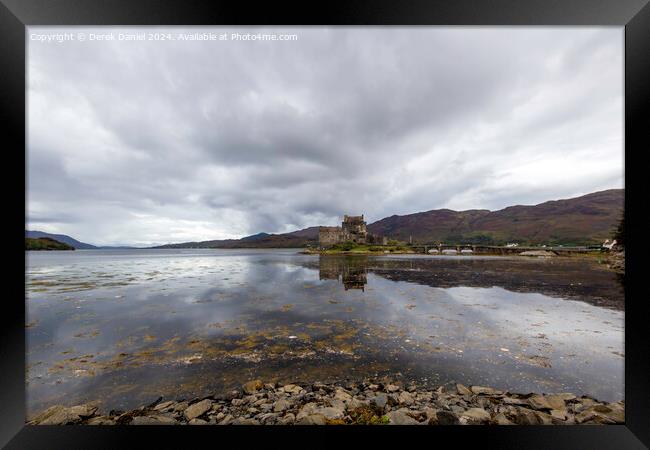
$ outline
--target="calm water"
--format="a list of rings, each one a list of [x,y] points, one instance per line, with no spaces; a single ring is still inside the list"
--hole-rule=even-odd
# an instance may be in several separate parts
[[[28,416],[54,403],[71,404],[97,400],[104,409],[126,409],[154,401],[159,396],[188,398],[232,388],[253,377],[284,382],[330,381],[368,376],[387,376],[437,385],[452,382],[486,385],[518,392],[572,392],[610,401],[624,399],[624,291],[617,277],[595,261],[461,256],[429,256],[329,257],[297,254],[297,250],[142,250],[82,251],[68,252],[30,252],[27,256],[27,382]]]

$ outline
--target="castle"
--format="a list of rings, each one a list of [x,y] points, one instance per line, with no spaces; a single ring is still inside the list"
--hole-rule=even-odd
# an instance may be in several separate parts
[[[319,245],[322,249],[336,244],[346,242],[351,242],[359,244],[364,244],[387,245],[387,237],[380,236],[367,232],[366,223],[364,220],[363,215],[359,216],[351,216],[345,215],[341,227],[319,227]]]

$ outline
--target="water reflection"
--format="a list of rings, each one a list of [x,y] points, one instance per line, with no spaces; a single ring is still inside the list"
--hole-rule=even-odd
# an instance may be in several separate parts
[[[364,292],[364,287],[368,282],[367,278],[368,266],[368,260],[367,256],[345,256],[343,257],[319,256],[319,280],[341,280],[345,290],[354,289],[360,289]]]
[[[33,412],[55,403],[79,403],[100,398],[106,407],[127,409],[155,400],[158,396],[186,398],[228,389],[254,377],[277,381],[333,381],[340,377],[362,377],[376,373],[434,383],[459,382],[521,391],[586,393],[609,402],[623,398],[623,294],[614,275],[597,264],[563,259],[545,261],[478,257],[414,257],[322,256],[300,255],[294,250],[245,250],[151,251],[108,252],[94,251],[29,255],[27,281],[27,408]]]
[[[306,268],[318,268],[320,280],[341,280],[346,289],[365,289],[369,273],[393,281],[400,281],[441,288],[464,286],[471,287],[489,287],[498,286],[510,291],[536,293],[582,301],[592,304],[623,311],[625,303],[622,276],[609,270],[597,261],[575,260],[565,258],[549,259],[493,257],[443,256],[386,256],[370,257],[363,255],[321,255],[311,260],[299,260],[294,262]]]

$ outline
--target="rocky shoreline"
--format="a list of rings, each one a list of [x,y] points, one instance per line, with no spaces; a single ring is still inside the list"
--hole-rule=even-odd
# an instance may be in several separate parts
[[[350,425],[560,425],[585,424],[624,424],[624,401],[607,403],[585,396],[578,397],[570,393],[548,394],[518,394],[480,386],[442,386],[434,390],[398,382],[368,380],[361,383],[302,383],[281,385],[254,380],[225,395],[217,395],[200,398],[163,401],[162,397],[153,403],[130,411],[111,411],[103,415],[96,406],[89,404],[67,407],[60,405],[52,406],[29,421],[27,425],[64,425],[75,424],[98,425]]]

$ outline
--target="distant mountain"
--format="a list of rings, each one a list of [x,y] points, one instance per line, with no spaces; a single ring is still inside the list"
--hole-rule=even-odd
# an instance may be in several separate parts
[[[81,242],[69,236],[60,234],[53,234],[39,231],[35,231],[25,230],[25,238],[31,238],[35,239],[42,238],[49,238],[54,240],[60,242],[67,244],[76,249],[95,249],[99,248],[93,245]]]
[[[241,237],[241,241],[244,241],[251,242],[263,240],[271,235],[267,233],[261,232],[260,233],[242,238]]]
[[[29,238],[25,237],[25,250],[75,250],[74,247],[62,242],[57,241],[51,238],[46,237],[34,238]]]
[[[239,239],[217,240],[171,244],[153,247],[151,248],[291,248],[302,247],[308,244],[316,245],[318,242],[318,227],[311,227],[305,229],[283,234],[276,234],[260,233]]]
[[[430,242],[502,244],[508,242],[516,242],[530,244],[550,244],[579,245],[598,244],[611,237],[621,219],[624,199],[624,189],[612,189],[569,199],[550,201],[531,206],[518,205],[495,211],[482,210],[454,211],[446,209],[434,210],[401,216],[391,216],[368,225],[368,231],[389,236],[393,239],[408,241],[410,235],[414,242]]]
[[[529,206],[520,205],[508,207],[497,211],[481,210],[456,211],[448,209],[434,210],[399,216],[393,215],[368,225],[368,231],[402,241],[407,241],[411,238],[414,243],[431,243],[435,242],[501,245],[511,241],[523,244],[580,245],[599,244],[612,236],[621,219],[624,196],[624,189],[612,189],[569,199],[551,201]],[[206,241],[164,245],[156,248],[293,248],[318,244],[318,227],[311,227],[285,234],[260,233],[240,239]]]

